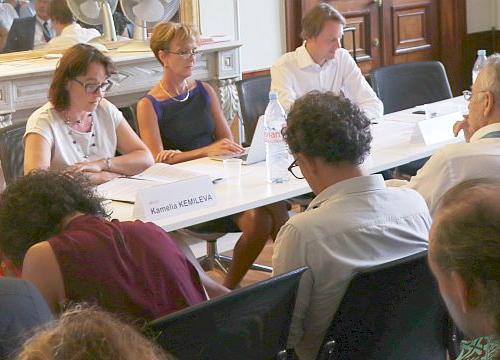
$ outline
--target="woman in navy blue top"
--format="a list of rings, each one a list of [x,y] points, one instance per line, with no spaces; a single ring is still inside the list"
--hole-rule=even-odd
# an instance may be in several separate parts
[[[234,141],[215,92],[209,84],[189,79],[195,63],[198,35],[194,29],[185,25],[170,22],[157,24],[152,34],[150,45],[156,57],[163,67],[163,76],[160,82],[143,98],[139,102],[137,107],[140,136],[151,151],[156,161],[172,164],[207,156],[242,152],[243,148]],[[243,233],[235,246],[233,260],[224,282],[225,286],[232,289],[237,286],[260,252],[270,236],[274,239],[281,226],[287,221],[288,215],[284,203],[280,202],[234,215],[229,218]]]

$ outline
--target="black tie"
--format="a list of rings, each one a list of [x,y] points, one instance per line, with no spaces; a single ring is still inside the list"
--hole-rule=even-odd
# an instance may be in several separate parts
[[[42,28],[43,30],[43,34],[45,41],[46,42],[47,42],[51,39],[51,35],[49,30],[48,27],[48,23],[46,20],[43,24]]]

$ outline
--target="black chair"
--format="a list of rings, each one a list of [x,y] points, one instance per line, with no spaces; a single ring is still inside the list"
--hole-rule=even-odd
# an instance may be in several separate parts
[[[376,360],[399,359],[411,360],[432,359],[446,359],[448,322],[446,309],[441,299],[437,285],[428,267],[426,251],[359,272],[352,280],[328,331],[318,359],[351,359]]]
[[[24,160],[24,148],[22,139],[24,135],[26,126],[26,122],[22,122],[7,126],[3,128],[0,128],[0,159],[5,180],[7,186],[12,183],[17,179],[22,176],[24,172],[23,168]]]
[[[240,103],[242,119],[245,133],[245,145],[249,147],[258,121],[259,116],[264,114],[266,108],[269,101],[269,94],[271,83],[271,77],[268,75],[263,75],[237,81],[236,86]]]
[[[416,106],[434,102],[451,98],[452,94],[447,75],[444,67],[442,63],[438,61],[425,61],[423,62],[413,62],[391,65],[371,70],[370,73],[371,84],[375,92],[384,105],[384,113],[389,113],[398,111]],[[428,158],[424,158],[399,167],[395,170],[399,175],[408,178],[414,175],[424,165]]]
[[[375,92],[384,105],[384,113],[390,113],[401,110],[424,104],[451,98],[452,94],[447,75],[444,67],[442,63],[438,61],[426,61],[422,62],[412,62],[386,66],[370,70],[371,84]]]
[[[146,334],[153,336],[158,344],[180,360],[203,359],[231,360],[235,359],[258,360],[287,358],[286,345],[300,277],[307,268],[301,268],[234,291],[225,295],[156,320],[147,325]]]

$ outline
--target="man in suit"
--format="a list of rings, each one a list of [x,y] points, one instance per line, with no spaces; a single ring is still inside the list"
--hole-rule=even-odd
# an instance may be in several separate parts
[[[5,47],[3,51],[5,53],[20,51],[24,51],[43,48],[46,44],[54,35],[50,18],[49,11],[50,0],[36,0],[35,6],[36,16],[15,19],[12,25],[8,35]]]

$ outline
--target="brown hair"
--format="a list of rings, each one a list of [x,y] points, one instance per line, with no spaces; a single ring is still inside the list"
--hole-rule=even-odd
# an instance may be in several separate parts
[[[444,273],[455,271],[463,277],[470,294],[469,300],[472,305],[480,306],[490,313],[494,321],[494,327],[497,335],[500,334],[500,191],[500,179],[472,179],[464,182],[452,188],[443,196],[441,206],[434,220],[434,226],[429,256]]]
[[[75,20],[73,15],[67,4],[67,0],[52,0],[50,4],[49,11],[51,19],[65,25],[71,25]]]
[[[160,23],[155,26],[150,41],[150,47],[158,61],[163,65],[163,64],[159,56],[159,50],[170,50],[171,45],[175,41],[182,43],[192,40],[197,41],[199,40],[199,34],[197,30],[191,26],[173,22],[163,22],[165,23]]]
[[[320,34],[323,29],[325,22],[330,20],[334,21],[339,22],[344,26],[346,25],[346,21],[343,15],[331,5],[326,3],[322,3],[317,5],[313,7],[303,16],[301,24],[302,28],[301,37],[305,40],[316,37]]]
[[[49,100],[57,110],[66,110],[69,106],[69,93],[66,87],[68,80],[74,79],[78,76],[86,73],[90,64],[94,62],[102,64],[108,77],[115,72],[115,68],[111,59],[103,54],[93,46],[85,44],[76,44],[65,51],[56,68],[49,91]]]
[[[130,360],[173,360],[173,357],[167,354],[141,334],[138,330],[109,313],[93,307],[78,306],[63,313],[59,319],[41,330],[24,344],[19,355],[18,360]]]

